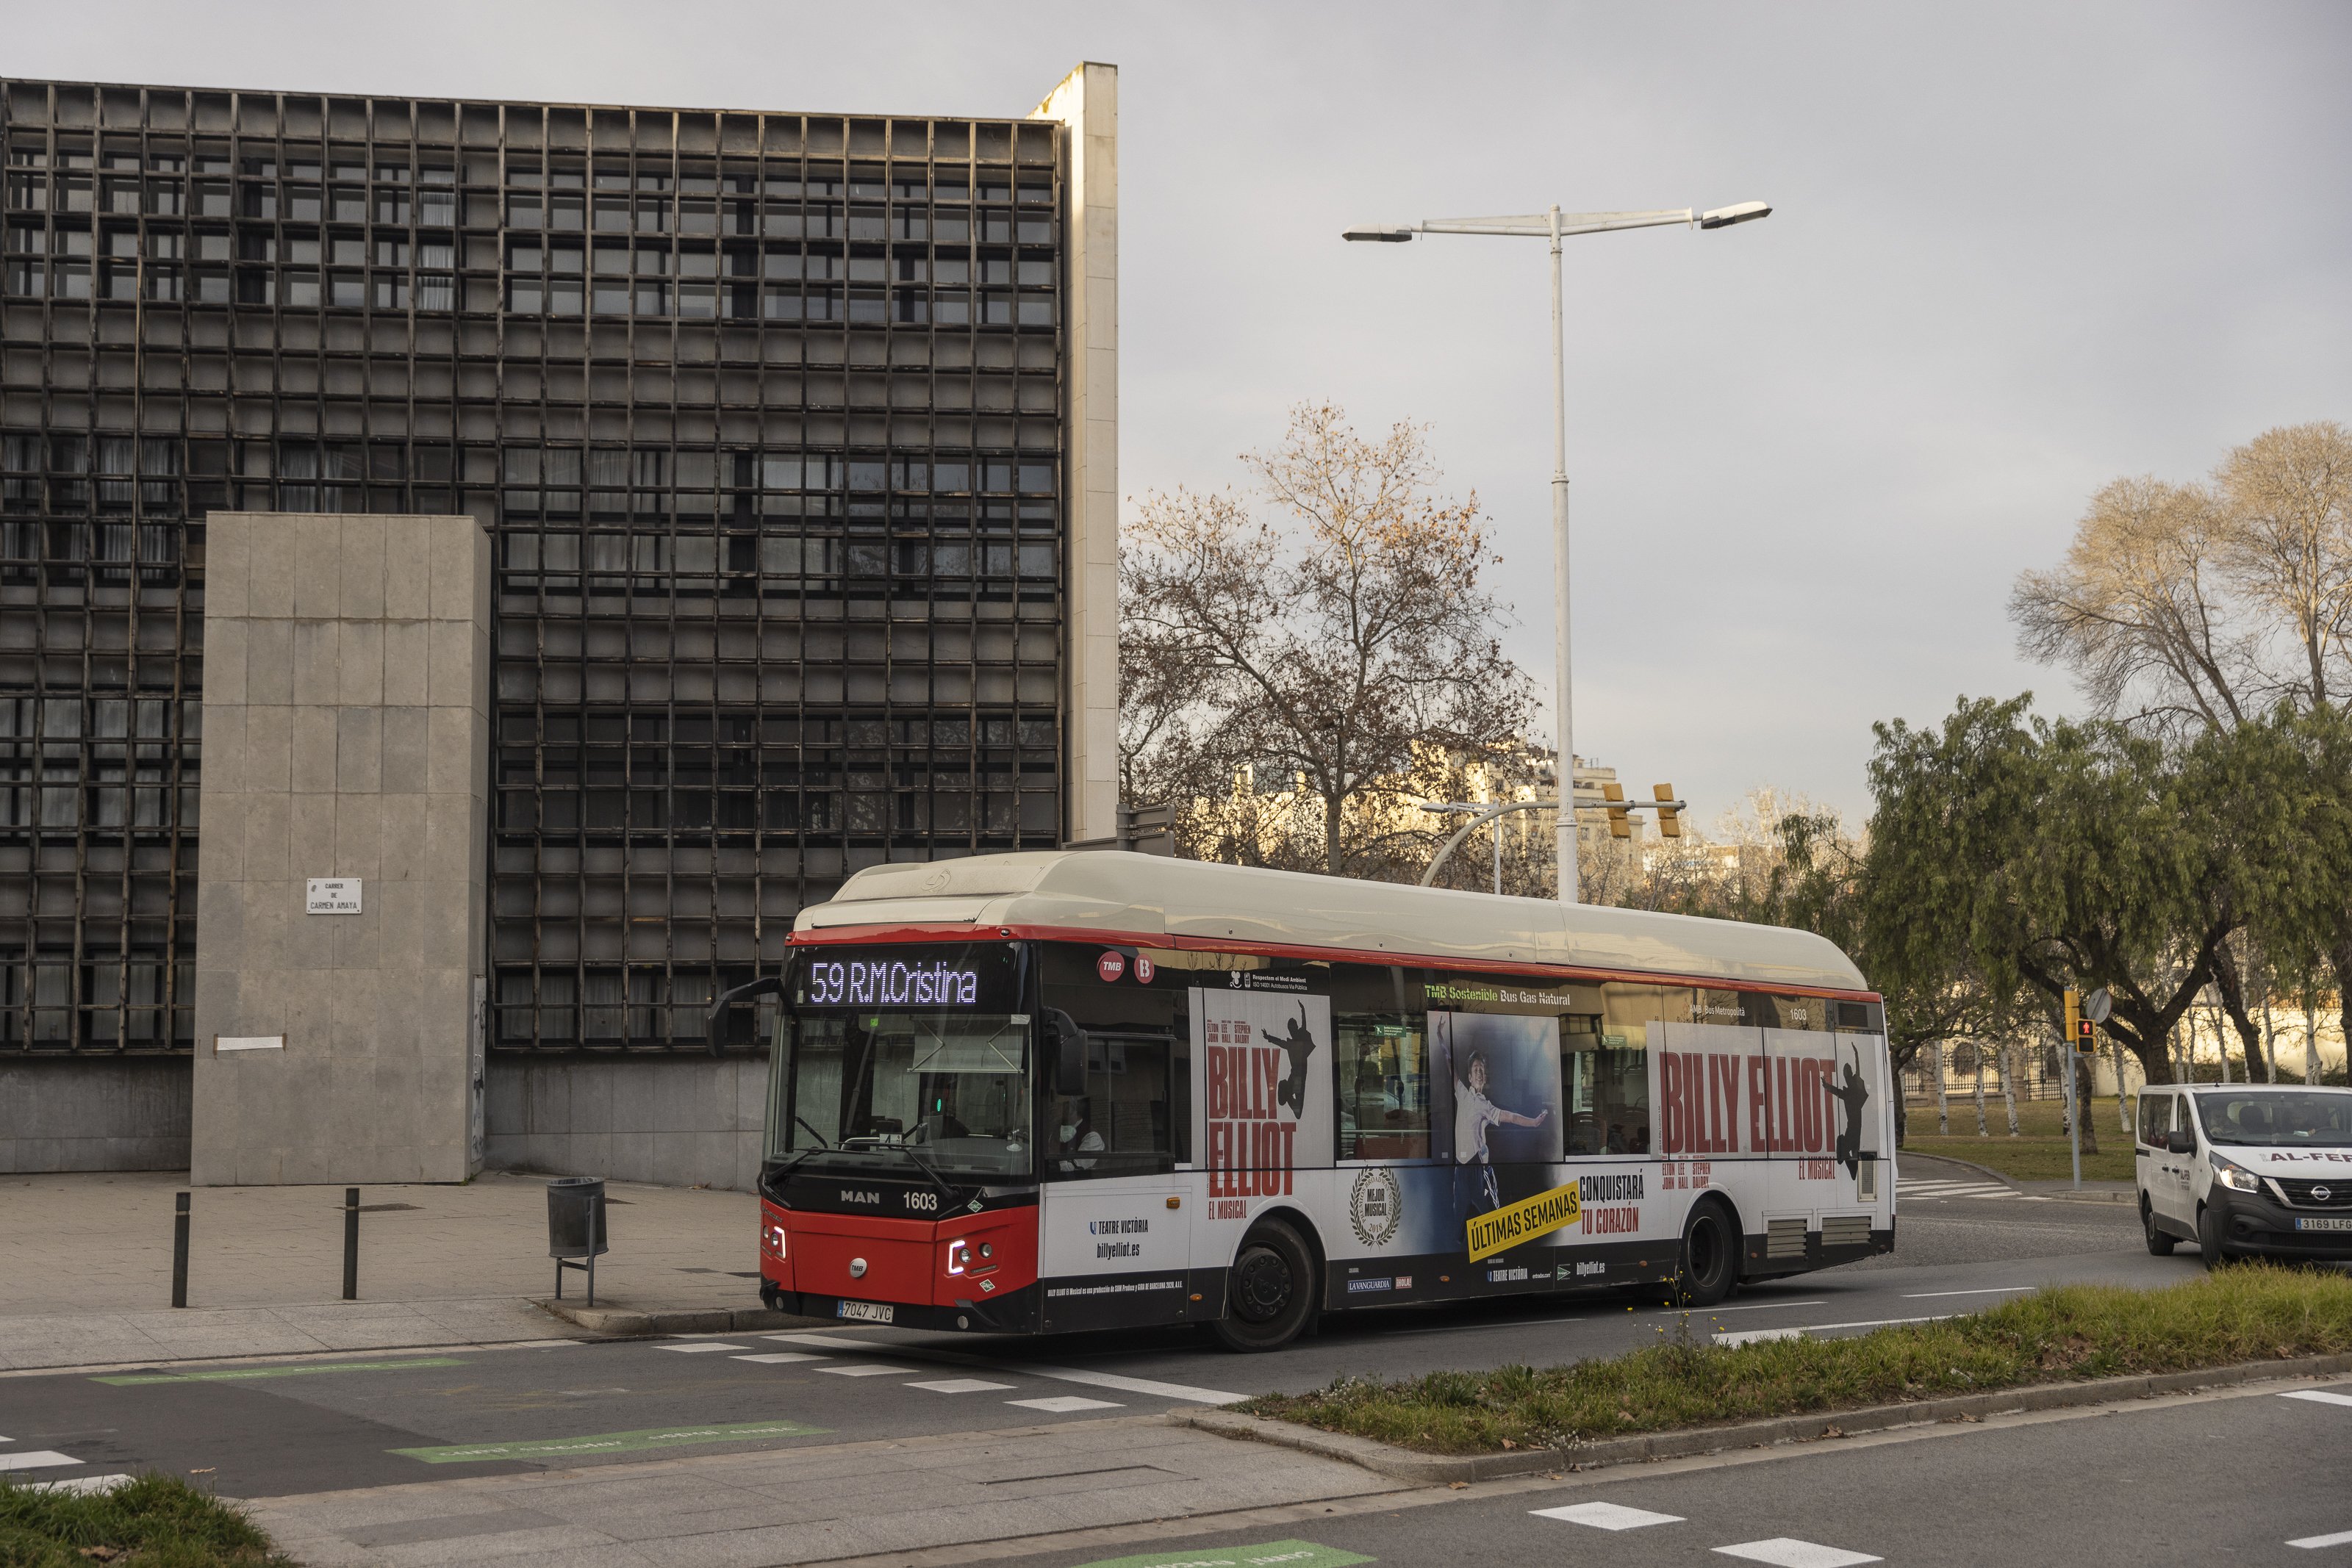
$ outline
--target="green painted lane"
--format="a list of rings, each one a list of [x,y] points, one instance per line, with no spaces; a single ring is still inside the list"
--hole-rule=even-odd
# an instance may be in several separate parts
[[[446,1357],[425,1357],[387,1362],[353,1362],[293,1366],[259,1366],[173,1374],[117,1375],[95,1376],[92,1382],[119,1386],[252,1380],[350,1372],[400,1371],[467,1365],[466,1361]]]
[[[548,1459],[824,1434],[829,1429],[789,1421],[759,1422],[656,1427],[552,1439],[400,1448],[388,1451],[432,1464]]]
[[[1083,1564],[1080,1568],[1340,1568],[1378,1561],[1370,1557],[1301,1541],[1289,1540],[1246,1546],[1171,1551],[1124,1557]]]

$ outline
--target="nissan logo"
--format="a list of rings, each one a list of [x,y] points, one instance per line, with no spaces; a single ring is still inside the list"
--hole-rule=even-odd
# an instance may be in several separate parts
[[[2310,1190],[2310,1197],[2315,1202],[2327,1203],[2332,1197],[2332,1189],[2326,1186],[2315,1186]]]
[[[849,1273],[853,1279],[862,1279],[867,1271],[867,1260],[862,1258],[854,1258],[849,1263]]]

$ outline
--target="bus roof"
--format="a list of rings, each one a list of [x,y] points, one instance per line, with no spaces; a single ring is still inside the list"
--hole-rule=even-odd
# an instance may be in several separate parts
[[[1165,936],[1171,946],[1296,948],[1405,960],[1502,966],[1534,964],[1741,986],[1858,992],[1869,989],[1858,969],[1835,945],[1813,933],[1748,924],[1157,857],[1118,851],[1050,851],[872,866],[852,875],[832,900],[800,913],[797,935],[847,928],[971,925],[1129,943]]]

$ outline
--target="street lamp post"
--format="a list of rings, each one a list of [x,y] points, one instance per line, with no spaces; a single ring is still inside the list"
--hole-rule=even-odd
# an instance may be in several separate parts
[[[1773,210],[1766,203],[1749,202],[1702,212],[1694,209],[1564,214],[1557,204],[1538,214],[1425,221],[1414,225],[1370,226],[1344,231],[1343,239],[1359,242],[1403,243],[1419,234],[1454,234],[1548,238],[1551,262],[1551,314],[1554,379],[1554,462],[1551,480],[1556,639],[1555,685],[1560,799],[1564,804],[1574,800],[1570,622],[1569,482],[1566,468],[1561,240],[1570,235],[1673,225],[1712,230],[1763,218]],[[1559,902],[1578,902],[1578,857],[1574,810],[1561,810],[1556,826]]]

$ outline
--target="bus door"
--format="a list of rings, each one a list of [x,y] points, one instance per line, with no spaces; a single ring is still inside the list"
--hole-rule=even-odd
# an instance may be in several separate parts
[[[1175,1078],[1186,1069],[1171,1032],[1136,1030],[1087,1030],[1085,1093],[1066,1094],[1049,1082],[1039,1145],[1043,1178],[1040,1217],[1044,1328],[1068,1331],[1186,1321],[1198,1315],[1190,1278],[1193,1178],[1176,1173],[1181,1097]]]

